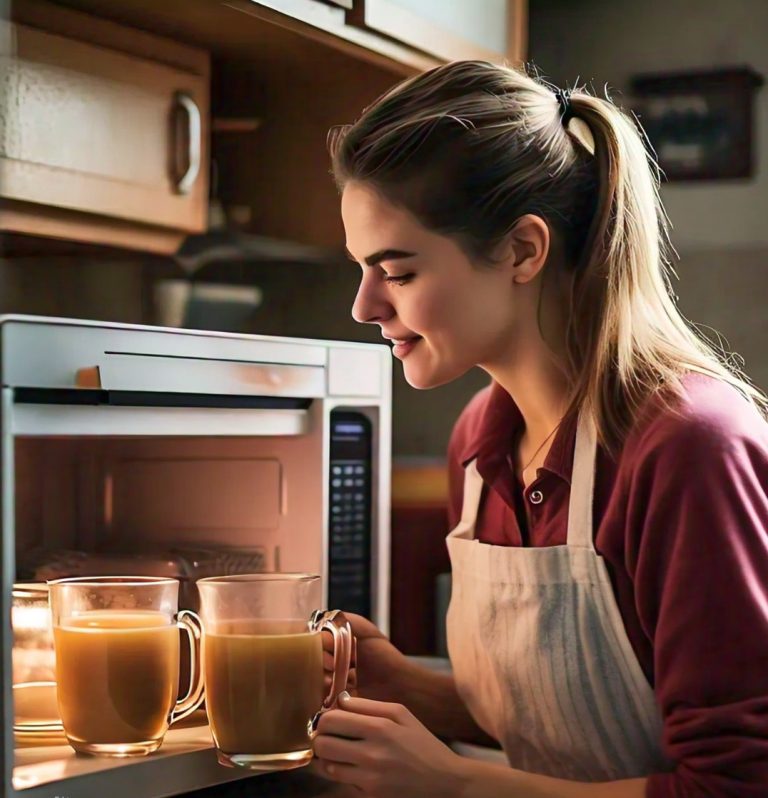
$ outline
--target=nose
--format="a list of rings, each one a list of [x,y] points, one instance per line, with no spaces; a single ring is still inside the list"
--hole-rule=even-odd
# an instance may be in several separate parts
[[[385,296],[381,294],[378,286],[368,276],[363,276],[360,283],[351,313],[354,320],[359,323],[378,323],[389,320],[394,314],[394,309]]]

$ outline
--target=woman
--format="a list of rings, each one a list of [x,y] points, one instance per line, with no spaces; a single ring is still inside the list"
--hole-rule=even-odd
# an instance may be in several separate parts
[[[322,717],[315,748],[321,773],[375,796],[467,796],[661,798],[768,795],[768,437],[764,397],[693,332],[674,305],[666,274],[666,223],[658,197],[658,173],[633,122],[610,102],[580,91],[562,92],[512,69],[480,62],[456,62],[407,80],[376,101],[354,125],[334,131],[331,148],[350,256],[363,268],[352,316],[359,322],[379,325],[414,388],[444,385],[477,364],[492,377],[491,386],[472,399],[455,426],[449,449],[454,529],[448,537],[454,584],[447,626],[453,675],[428,672],[410,663],[367,621],[357,617],[359,693]],[[511,767],[459,757],[437,739],[498,740]]]

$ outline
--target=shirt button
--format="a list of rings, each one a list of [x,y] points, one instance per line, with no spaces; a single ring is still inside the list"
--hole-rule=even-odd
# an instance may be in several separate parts
[[[543,500],[543,493],[539,490],[535,490],[530,493],[529,499],[531,503],[535,505],[539,505]]]

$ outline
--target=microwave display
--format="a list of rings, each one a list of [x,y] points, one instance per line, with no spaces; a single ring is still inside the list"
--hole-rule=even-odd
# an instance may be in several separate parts
[[[341,609],[367,617],[371,617],[371,486],[372,430],[370,420],[360,413],[345,411],[332,411],[330,430],[330,471],[328,607]]]

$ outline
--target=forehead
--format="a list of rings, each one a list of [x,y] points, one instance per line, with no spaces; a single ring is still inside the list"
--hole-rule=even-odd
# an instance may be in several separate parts
[[[416,239],[424,241],[429,237],[429,232],[407,211],[391,203],[374,188],[358,182],[351,182],[342,190],[341,211],[347,239],[347,248],[358,257],[362,257],[377,249],[397,246],[398,239],[408,238],[411,247],[417,243]]]

